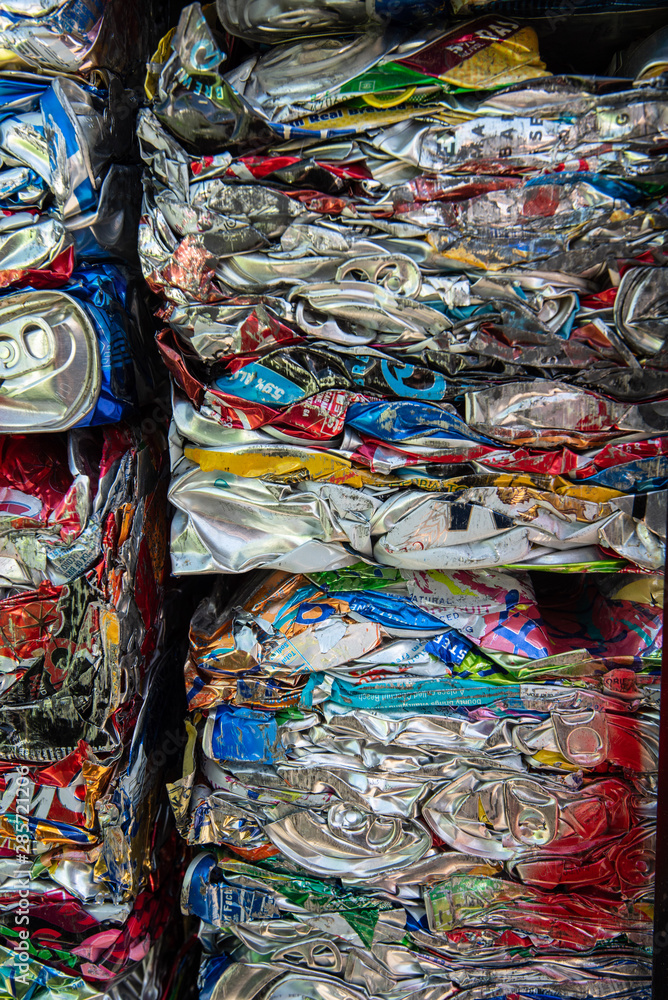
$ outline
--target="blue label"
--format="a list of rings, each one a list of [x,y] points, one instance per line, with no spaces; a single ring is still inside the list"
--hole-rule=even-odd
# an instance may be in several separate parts
[[[187,900],[188,911],[208,923],[218,926],[226,923],[243,922],[256,919],[270,919],[278,915],[276,905],[270,893],[262,890],[240,887],[218,879],[221,873],[217,866],[216,858],[206,853],[197,860],[191,874]],[[216,880],[211,882],[211,874],[216,869]]]
[[[272,713],[245,708],[222,705],[217,707],[214,721],[211,727],[207,721],[204,744],[204,750],[212,759],[220,761],[256,762],[272,763],[277,759],[278,727],[275,718]]]
[[[413,376],[416,369],[412,366],[400,364],[384,359],[381,362],[381,370],[389,388],[398,396],[411,399],[422,399],[439,401],[445,398],[447,391],[447,383],[443,376],[437,373],[433,373],[433,383],[430,387],[416,388],[406,384]]]
[[[369,592],[361,591],[339,591],[336,596],[344,600],[349,604],[350,610],[373,622],[387,627],[409,629],[417,633],[426,631],[443,630],[443,622],[421,609],[409,599],[376,591]]]
[[[42,96],[40,104],[45,125],[59,132],[62,136],[65,146],[65,151],[68,161],[76,161],[77,167],[85,160],[79,144],[76,130],[65,109],[58,98],[55,88],[51,87]],[[95,209],[97,205],[97,194],[89,177],[82,174],[80,181],[72,192],[77,204],[79,213],[84,213]],[[58,161],[63,151],[51,141],[48,144],[50,161],[52,170],[55,176],[61,168]],[[79,173],[78,169],[72,172],[75,177]]]
[[[471,431],[463,419],[457,415],[436,406],[416,400],[406,401],[381,401],[369,403],[354,403],[350,405],[346,417],[346,424],[375,438],[388,441],[398,441],[417,436],[428,436],[436,440],[444,439],[471,440],[483,443],[491,443],[488,439],[480,436]]]
[[[450,630],[431,639],[425,646],[425,650],[438,658],[448,666],[459,666],[463,661],[472,648],[471,643],[454,630]]]
[[[304,394],[300,387],[287,378],[259,363],[252,362],[233,374],[217,378],[215,382],[216,387],[224,392],[250,401],[262,403],[271,406],[282,406],[290,404],[303,398]]]
[[[337,677],[332,684],[331,700],[351,709],[369,709],[390,711],[399,710],[466,706],[470,707],[500,703],[506,704],[512,698],[520,699],[520,685],[510,685],[501,689],[496,686],[454,677],[447,677],[440,679],[394,678],[382,683],[354,683]]]
[[[525,187],[552,185],[565,185],[571,183],[587,183],[609,197],[623,200],[632,205],[643,199],[643,193],[636,186],[628,181],[603,175],[598,173],[584,172],[565,172],[557,174],[552,173],[546,176],[540,176],[526,180]]]
[[[95,330],[99,350],[101,382],[100,393],[95,408],[75,425],[79,427],[115,423],[130,416],[137,406],[136,382],[138,368],[144,381],[150,385],[152,381],[151,372],[131,348],[126,305],[127,282],[121,271],[113,265],[108,264],[83,268],[74,272],[63,291],[78,301],[86,313]]]
[[[646,458],[609,468],[581,481],[585,485],[592,483],[624,492],[635,492],[638,484],[647,479],[658,479],[668,476],[668,456],[662,455]]]

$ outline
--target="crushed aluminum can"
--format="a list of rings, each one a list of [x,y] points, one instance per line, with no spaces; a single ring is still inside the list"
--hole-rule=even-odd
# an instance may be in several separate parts
[[[87,416],[96,404],[101,389],[100,356],[95,331],[86,313],[76,301],[64,293],[45,291],[9,295],[0,302],[0,375],[2,379],[0,390],[0,425],[4,431],[19,433],[27,431],[66,430]]]
[[[3,324],[0,342],[2,384],[0,388],[0,430],[13,433],[25,433],[66,430],[72,427],[113,422],[133,414],[156,379],[150,360],[142,356],[139,331],[127,308],[131,301],[132,283],[124,273],[112,265],[105,268],[94,266],[71,275],[67,290],[28,290],[0,296],[0,318]]]
[[[4,724],[0,740],[0,899],[0,949],[11,948],[27,907],[33,939],[42,941],[38,955],[21,955],[21,965],[5,961],[2,971],[10,983],[17,974],[28,988],[47,981],[54,996],[97,996],[124,980],[151,983],[157,974],[151,964],[143,969],[140,960],[151,950],[157,963],[160,936],[174,911],[178,873],[183,854],[174,829],[167,821],[161,786],[164,763],[180,744],[179,707],[164,690],[180,660],[173,652],[162,654],[167,540],[163,469],[164,441],[121,426],[2,439],[2,499],[0,553],[3,581],[0,616],[5,622],[1,695]],[[56,292],[34,292],[62,313],[73,299]],[[166,741],[164,726],[171,727],[171,748]],[[23,310],[22,323],[33,321]]]
[[[313,31],[333,33],[363,24],[369,19],[369,8],[365,0],[296,0],[284,0],[280,4],[273,3],[257,4],[251,7],[239,0],[221,0],[217,4],[218,17],[225,30],[231,34],[248,40],[275,43],[295,34],[305,34]]]
[[[35,74],[0,74],[0,107],[3,113],[0,125],[0,145],[7,159],[0,173],[0,197],[4,211],[0,235],[0,286],[25,285],[34,280],[33,271],[43,271],[46,288],[61,285],[72,273],[75,255],[80,263],[105,253],[135,258],[133,227],[139,198],[139,173],[136,166],[125,162],[131,153],[134,97],[115,83],[109,91],[61,76],[51,80]]]
[[[494,1000],[527,996],[645,1000],[649,993],[656,802],[668,442],[663,283],[666,268],[668,107],[659,38],[650,41],[632,77],[561,74],[546,29],[548,1],[538,3],[540,37],[512,17],[527,12],[512,0],[451,4],[469,20],[447,20],[429,4],[239,4],[217,0],[219,17],[192,4],[149,65],[138,132],[146,174],[138,250],[145,279],[159,298],[157,343],[173,384],[170,441],[173,569],[177,575],[219,574],[192,618],[185,669],[188,743],[168,793],[179,833],[197,851],[184,879],[181,908],[201,923],[200,1000],[231,996]]]
[[[456,630],[438,632],[438,621],[400,598],[399,574],[364,567],[308,577],[263,575],[225,601],[222,587],[203,603],[193,619],[186,679],[190,707],[189,744],[182,777],[168,787],[182,835],[204,848],[187,871],[181,905],[224,934],[233,933],[255,954],[314,968],[316,938],[334,981],[351,988],[351,949],[357,957],[361,984],[400,988],[410,976],[426,977],[434,987],[455,973],[466,982],[467,957],[459,927],[485,927],[487,952],[499,975],[504,953],[499,929],[534,941],[535,952],[517,974],[526,985],[574,960],[585,977],[596,975],[586,956],[593,940],[612,940],[622,927],[630,940],[628,959],[652,930],[641,903],[652,889],[651,775],[657,768],[657,728],[651,701],[624,699],[624,680],[612,661],[589,659],[573,674],[573,658],[545,657],[541,682],[496,686],[507,667],[471,658],[471,647]],[[439,709],[435,686],[428,691],[423,715],[411,697],[428,677],[448,674],[453,684]],[[596,886],[628,902],[599,902],[569,935],[569,923]],[[427,942],[442,963],[407,966],[409,955]],[[429,923],[425,930],[407,920],[402,906],[426,904]],[[474,886],[481,910],[459,914]],[[504,895],[523,901],[516,919],[513,907],[494,906]],[[209,929],[203,937],[211,962],[219,948]],[[413,952],[392,951],[409,933]],[[479,614],[486,586],[470,598]],[[217,843],[232,852],[219,857],[209,851]],[[478,670],[472,685],[455,684]],[[384,699],[372,700],[383,679]],[[541,950],[546,936],[550,936],[549,958]],[[437,839],[420,840],[427,827]],[[378,907],[371,923],[363,914]]]
[[[382,93],[401,87],[422,87],[484,89],[523,79],[530,79],[547,75],[537,53],[537,39],[532,29],[502,18],[486,18],[462,28],[456,27],[447,32],[429,30],[408,40],[402,38],[397,28],[373,29],[365,34],[335,39],[323,38],[284,44],[226,74],[227,81],[258,114],[277,124],[300,118],[304,113],[324,111],[344,99],[372,92],[382,100]],[[290,65],[295,85],[286,88],[284,71]],[[381,80],[374,79],[378,69]]]
[[[107,69],[117,73],[123,73],[135,68],[145,55],[150,34],[149,5],[141,3],[130,12],[119,3],[102,0],[27,0],[15,3],[9,0],[0,11],[0,68],[15,70],[36,70],[54,74],[89,73],[96,69]]]
[[[228,33],[252,41],[275,44],[287,38],[309,33],[326,34],[362,29],[368,24],[380,20],[415,21],[434,18],[448,12],[448,5],[439,0],[415,3],[411,0],[376,0],[370,3],[365,0],[283,0],[279,3],[257,3],[250,7],[241,0],[217,0],[217,12],[220,23]]]
[[[147,330],[147,312],[135,265],[141,175],[134,152],[135,95],[113,73],[135,73],[151,31],[144,2],[129,8],[118,0],[11,0],[0,9],[0,603],[2,636],[0,764],[0,993],[27,1000],[41,993],[64,1000],[76,997],[115,1000],[157,996],[180,943],[175,910],[185,850],[170,819],[163,781],[165,767],[180,747],[182,708],[169,692],[180,658],[165,606],[167,563],[166,436]],[[148,402],[153,418],[132,425]]]
[[[664,284],[665,274],[664,269],[644,268],[634,268],[627,271],[622,278],[615,302],[615,319],[618,329],[630,346],[642,355],[650,357],[665,351],[665,339],[663,322],[661,318],[665,300]]]

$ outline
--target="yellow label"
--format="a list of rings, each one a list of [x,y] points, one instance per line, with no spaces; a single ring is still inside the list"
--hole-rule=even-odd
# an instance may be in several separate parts
[[[176,27],[172,27],[168,32],[160,41],[157,49],[150,60],[144,86],[146,96],[148,100],[153,100],[156,94],[160,70],[171,54],[172,50],[171,42],[176,32]]]
[[[478,799],[478,818],[480,822],[485,824],[486,826],[491,827],[492,825],[482,803],[480,796]]]
[[[184,453],[187,458],[198,464],[203,471],[212,471],[227,472],[247,478],[257,478],[286,475],[304,469],[315,479],[325,478],[341,471],[351,469],[351,461],[324,453],[316,452],[309,454],[273,453],[265,454],[259,451],[247,452],[223,452],[198,448],[186,447]]]
[[[118,646],[120,636],[119,627],[119,623],[117,615],[115,611],[105,611],[101,620],[101,630],[108,646]]]
[[[557,767],[562,770],[571,771],[578,771],[580,767],[568,761],[558,752],[542,749],[533,755],[532,759],[545,766],[553,767]]]
[[[511,85],[525,80],[551,75],[546,69],[545,64],[540,59],[536,32],[531,27],[522,27],[509,38],[495,42],[476,52],[469,58],[441,75],[441,79],[455,86],[478,90]]]

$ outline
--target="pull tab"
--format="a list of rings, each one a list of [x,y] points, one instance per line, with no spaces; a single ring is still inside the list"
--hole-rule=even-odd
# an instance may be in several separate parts
[[[375,333],[371,331],[366,334],[346,331],[331,317],[320,321],[307,310],[304,301],[298,301],[295,316],[298,327],[313,337],[345,345],[365,345],[371,343],[375,338]]]
[[[5,322],[0,330],[0,378],[7,379],[19,377],[44,368],[53,363],[56,351],[56,345],[53,331],[42,319],[32,316]]]
[[[392,293],[409,297],[415,296],[420,290],[422,283],[421,273],[419,267],[410,257],[401,255],[375,255],[366,257],[360,257],[345,261],[338,269],[336,273],[336,281],[340,282],[346,279],[355,278],[359,274],[359,280],[368,280],[384,287]]]
[[[573,763],[582,767],[594,767],[607,759],[609,749],[608,728],[605,713],[592,711],[566,714],[553,713],[552,720],[556,741],[560,751],[565,758]]]
[[[277,962],[281,961],[297,964],[305,963],[310,969],[331,973],[338,973],[343,971],[344,964],[342,955],[335,943],[325,938],[318,938],[288,945],[274,952],[272,956],[272,961]]]
[[[510,779],[505,784],[505,801],[507,825],[511,834],[518,842],[535,848],[545,846],[553,841],[558,834],[559,808],[556,798],[537,783],[529,779]]]

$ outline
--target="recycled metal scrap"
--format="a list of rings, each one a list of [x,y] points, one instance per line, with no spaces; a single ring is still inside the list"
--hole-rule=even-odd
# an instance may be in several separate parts
[[[183,855],[162,785],[166,728],[171,724],[179,747],[179,708],[169,688],[175,659],[164,606],[167,570],[166,440],[158,408],[161,378],[152,357],[145,293],[135,265],[141,170],[133,156],[136,96],[121,83],[143,59],[149,33],[146,4],[59,0],[11,0],[0,9],[0,646],[0,969],[0,994],[23,1000],[155,996],[173,961],[174,911]],[[139,426],[140,411],[151,401],[153,418]]]
[[[382,564],[408,567],[518,564],[603,567],[610,556],[652,570],[663,564],[664,540],[643,522],[615,516],[615,530],[605,527],[618,498],[600,493],[598,527],[564,532],[559,520],[529,528],[512,503],[490,516],[456,497],[457,465],[481,475],[513,472],[566,478],[591,490],[590,478],[626,495],[653,489],[660,524],[665,474],[665,368],[661,360],[661,253],[665,219],[643,192],[651,169],[658,176],[661,153],[633,166],[628,151],[654,148],[665,130],[663,91],[645,94],[619,81],[601,96],[594,81],[550,76],[542,69],[511,87],[453,96],[432,88],[394,124],[376,120],[379,109],[365,105],[354,135],[333,125],[305,135],[303,126],[285,126],[298,144],[269,139],[266,129],[293,112],[261,110],[249,86],[281,102],[280,81],[249,63],[229,74],[211,27],[192,5],[153,70],[156,90],[155,110],[140,114],[139,136],[148,173],[139,249],[147,281],[164,296],[159,347],[175,381],[172,501],[178,509],[171,549],[175,573],[235,572],[262,565],[290,570],[339,568],[362,556]],[[197,74],[187,53],[198,44],[211,51],[226,86],[197,104],[212,111],[237,93],[234,132],[199,159],[180,146],[185,115],[161,114],[161,101],[177,90],[185,108],[194,98]],[[455,27],[426,44],[424,31],[400,45],[404,65],[428,49],[432,67],[445,57]],[[474,59],[496,32],[509,39],[518,26],[500,20],[468,27]],[[335,39],[317,37],[307,44],[314,59],[331,41],[333,62],[348,73],[353,57]],[[327,91],[336,107],[348,109],[356,98],[339,86]],[[351,53],[372,54],[363,31],[350,36]],[[304,55],[304,87],[312,89],[317,75]],[[270,68],[282,51],[282,42],[259,59]],[[391,24],[372,35],[394,46]],[[264,144],[262,154],[247,152],[253,134]],[[275,551],[277,516],[286,551]],[[203,142],[193,121],[188,146]],[[325,447],[333,460],[327,469],[320,456]],[[579,118],[564,116],[575,101]]]
[[[32,934],[44,943],[39,954],[17,970],[18,952],[2,966],[8,983],[15,968],[29,986],[52,976],[55,996],[75,974],[87,996],[88,983],[110,983],[133,966],[160,936],[173,908],[174,883],[166,875],[180,853],[160,800],[160,769],[146,769],[154,742],[160,740],[158,692],[164,628],[161,609],[166,569],[166,526],[160,445],[122,427],[60,435],[3,436],[1,539],[3,583],[0,611],[3,651],[0,786],[2,844],[0,848],[1,946],[11,952],[27,895]],[[147,682],[157,692],[146,699],[143,692]]]
[[[622,6],[589,0],[568,24],[552,24],[550,4],[456,0],[446,14],[435,4],[218,2],[215,9],[188,6],[149,64],[138,133],[145,170],[139,254],[145,279],[160,299],[158,347],[171,377],[172,568],[177,575],[220,574],[193,617],[185,676],[189,712],[182,772],[168,787],[177,827],[196,851],[183,884],[182,909],[201,921],[200,996],[496,1000],[525,997],[649,999],[650,989],[659,688],[668,460],[666,342],[666,143],[665,28],[645,40],[618,35],[607,77],[556,51],[594,13]]]

